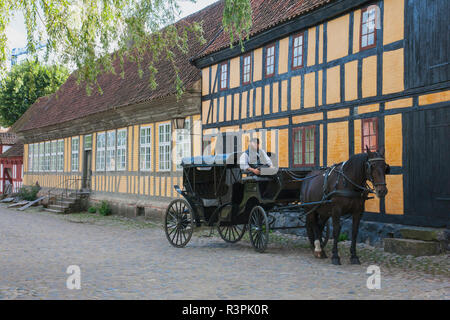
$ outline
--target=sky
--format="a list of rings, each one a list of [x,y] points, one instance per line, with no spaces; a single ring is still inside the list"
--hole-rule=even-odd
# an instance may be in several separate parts
[[[24,23],[23,15],[19,14],[15,14],[7,28],[8,46],[9,50],[12,50],[14,48],[22,48],[26,46],[26,31]],[[185,0],[181,0],[179,3],[182,12],[180,18],[182,18],[188,15],[200,10],[205,7],[217,1],[215,0],[198,0],[194,3]]]

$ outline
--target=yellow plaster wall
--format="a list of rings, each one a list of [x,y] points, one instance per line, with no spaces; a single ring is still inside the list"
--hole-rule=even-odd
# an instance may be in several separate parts
[[[397,50],[385,52],[383,54],[383,94],[395,93],[404,90],[404,67],[403,48]]]
[[[289,134],[288,129],[282,129],[280,130],[279,131],[279,140],[278,142],[279,152],[278,156],[279,160],[279,166],[282,167],[289,167],[289,148],[288,150],[289,142],[288,144],[289,138]]]
[[[323,29],[323,25],[322,23],[319,27],[319,45],[318,62],[319,64],[323,63]]]
[[[332,20],[328,22],[327,29],[327,61],[331,61],[345,56],[348,54],[349,22],[349,14],[340,17]]]
[[[269,84],[264,87],[264,114],[270,114],[270,101],[271,103],[270,94],[270,84]]]
[[[218,66],[216,63],[215,65],[211,66],[211,87],[210,89],[211,93],[214,93],[218,91],[218,87],[219,83],[218,79],[216,79],[217,70]]]
[[[402,166],[402,148],[403,143],[402,132],[402,115],[400,114],[385,116],[385,158],[387,163],[392,166]]]
[[[362,94],[363,98],[372,96],[376,96],[377,92],[377,57],[374,55],[363,59],[362,66]]]
[[[244,91],[242,94],[241,103],[241,119],[245,119],[247,116],[247,112],[248,108],[247,103],[247,99],[248,91]]]
[[[305,88],[304,89],[304,108],[313,107],[315,106],[315,74],[316,73],[313,72],[305,74],[304,83]],[[292,96],[292,91],[291,94]]]
[[[279,94],[278,96],[279,91],[279,87],[278,82],[274,82],[273,84],[272,91],[272,97],[273,95],[272,102],[272,112],[275,113],[279,112]]]
[[[282,74],[288,71],[288,67],[289,61],[288,57],[289,51],[289,37],[288,37],[281,39],[279,42],[279,61],[278,68],[279,74]]]
[[[385,200],[385,209],[387,214],[393,214],[402,215],[404,212],[404,200],[403,179],[403,175],[386,175],[386,182],[388,190]]]
[[[226,98],[227,103],[226,112],[226,121],[231,121],[232,113],[232,95],[228,95]]]
[[[419,97],[419,105],[424,105],[437,103],[441,102],[450,101],[450,90],[446,90],[448,91],[445,91],[434,93],[423,95]]]
[[[300,108],[301,90],[301,76],[296,76],[291,78],[291,110],[295,110]],[[305,83],[305,88],[307,87]]]
[[[327,104],[331,104],[340,102],[340,67],[338,64],[338,66],[331,68],[327,69],[327,75],[326,102]]]
[[[240,57],[236,57],[230,60],[230,88],[235,88],[239,86],[240,84]]]
[[[359,119],[355,119],[354,122],[354,153],[357,154],[362,152],[362,149],[361,145],[362,143],[361,138],[362,140],[361,131],[361,120]]]
[[[404,0],[384,0],[384,12],[383,29],[384,27],[383,36],[383,43],[384,45],[400,40],[404,39]]]
[[[287,80],[283,80],[281,83],[281,111],[287,111],[287,105],[288,107],[287,100],[287,88],[288,82]]]
[[[315,60],[316,42],[316,28],[314,27],[308,29],[308,41],[307,60],[307,66],[311,66],[315,64]]]
[[[348,126],[348,122],[346,121],[341,122],[329,123],[327,129],[328,133],[327,138],[327,165],[330,165],[334,163],[338,163],[347,160],[349,156],[348,153],[349,149]]]
[[[258,81],[262,79],[262,48],[257,48],[259,49],[254,50],[254,55],[253,74],[253,81]]]
[[[359,9],[354,11],[354,15],[353,34],[353,53],[357,53],[359,52],[360,42],[360,38],[361,18],[361,10]]]
[[[234,95],[234,107],[233,116],[233,120],[239,120],[239,99],[240,95],[241,94],[237,93],[235,94]]]
[[[224,98],[222,95],[219,99],[219,122],[223,122],[224,120],[224,108],[225,110],[224,102]]]
[[[209,75],[209,67],[207,68],[203,68],[202,71],[202,95],[205,95],[209,94],[209,80],[210,82]]]
[[[357,93],[358,85],[358,62],[359,61],[355,60],[345,64],[345,100],[347,101],[354,100],[358,98],[358,91]]]
[[[379,110],[379,104],[373,104],[369,105],[361,106],[357,108],[357,112],[358,114],[362,114],[366,113],[375,112]]]
[[[323,113],[311,113],[313,114],[309,114],[297,116],[292,117],[292,123],[296,124],[301,123],[309,122],[314,121],[322,120],[323,118]]]
[[[411,107],[412,105],[412,98],[403,98],[405,99],[400,99],[392,101],[386,102],[385,105],[385,109],[387,110],[391,109],[400,108]]]
[[[262,112],[261,97],[262,91],[261,87],[259,87],[255,89],[256,98],[255,99],[255,116],[260,116]]]

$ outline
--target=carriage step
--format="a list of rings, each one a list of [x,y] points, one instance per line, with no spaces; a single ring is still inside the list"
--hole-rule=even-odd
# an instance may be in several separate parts
[[[401,255],[424,256],[439,255],[442,250],[441,243],[434,241],[428,241],[408,239],[388,238],[384,238],[384,249],[386,252],[395,253]]]

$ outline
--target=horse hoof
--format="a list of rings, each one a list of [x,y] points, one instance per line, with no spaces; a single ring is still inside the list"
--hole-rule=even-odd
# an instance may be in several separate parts
[[[340,260],[340,258],[332,258],[332,264],[335,265],[341,265]]]
[[[361,264],[358,257],[352,257],[350,260],[351,264],[359,265]]]

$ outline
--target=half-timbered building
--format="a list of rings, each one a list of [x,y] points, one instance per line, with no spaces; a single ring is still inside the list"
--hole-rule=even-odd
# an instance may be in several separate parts
[[[281,0],[252,1],[253,25],[243,51],[238,44],[230,48],[228,33],[221,32],[209,46],[194,59],[194,64],[202,70],[202,112],[203,134],[214,143],[218,132],[242,130],[278,130],[278,150],[271,150],[275,145],[263,142],[263,146],[270,151],[277,151],[280,167],[297,168],[317,168],[344,161],[354,154],[364,152],[365,146],[373,150],[384,147],[387,161],[392,169],[387,178],[388,193],[385,199],[376,198],[366,202],[365,220],[432,226],[448,226],[450,219],[450,181],[449,161],[450,114],[448,16],[450,2],[443,0],[315,0],[307,1]]]

